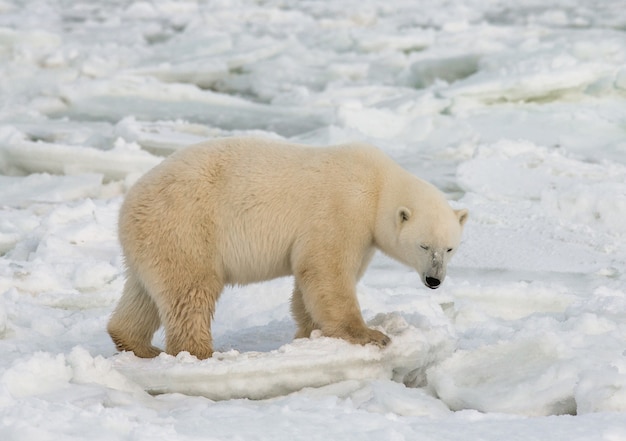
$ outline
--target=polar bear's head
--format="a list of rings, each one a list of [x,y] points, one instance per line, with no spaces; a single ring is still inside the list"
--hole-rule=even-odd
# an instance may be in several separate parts
[[[415,213],[407,207],[399,207],[397,215],[397,225],[399,232],[398,239],[405,262],[416,269],[425,285],[432,289],[438,288],[446,277],[447,264],[457,250],[460,243],[462,230],[468,216],[468,209],[454,210],[450,208],[448,213],[419,212]]]
[[[426,196],[422,193],[419,197],[405,200],[406,204],[396,204],[395,207],[387,206],[387,210],[393,210],[393,214],[387,212],[385,224],[382,228],[384,232],[377,241],[382,251],[403,263],[416,269],[425,285],[430,288],[435,289],[440,286],[446,275],[447,264],[457,250],[460,243],[462,231],[469,214],[467,209],[453,210],[442,195],[429,192]]]

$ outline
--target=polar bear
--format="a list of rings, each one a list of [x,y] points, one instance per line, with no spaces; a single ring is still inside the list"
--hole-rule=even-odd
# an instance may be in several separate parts
[[[468,217],[468,210],[453,210],[441,192],[430,184],[413,176],[374,147],[358,143],[327,147],[308,147],[280,141],[245,137],[214,140],[178,151],[146,174],[128,191],[119,215],[119,237],[125,259],[127,277],[122,296],[108,324],[108,331],[118,350],[133,351],[139,357],[153,357],[162,352],[151,343],[154,332],[163,324],[165,329],[166,352],[173,355],[186,350],[200,359],[212,356],[211,322],[217,300],[225,285],[247,284],[293,274],[295,281],[290,307],[298,327],[295,338],[307,338],[317,328],[325,336],[341,338],[353,343],[385,346],[390,339],[381,332],[367,327],[360,312],[355,286],[377,249],[418,271],[425,286],[436,289],[445,277],[447,263],[459,246],[463,226]]]

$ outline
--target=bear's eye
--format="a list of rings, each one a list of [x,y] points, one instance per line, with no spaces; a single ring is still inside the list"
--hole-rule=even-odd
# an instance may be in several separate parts
[[[453,251],[453,248],[448,248],[447,251],[449,253]]]
[[[420,245],[420,249],[421,248],[424,250],[429,250],[429,247],[425,245]]]

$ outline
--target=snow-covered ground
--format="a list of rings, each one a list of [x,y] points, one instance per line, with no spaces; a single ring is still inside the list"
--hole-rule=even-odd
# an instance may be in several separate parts
[[[0,440],[298,440],[626,440],[626,10],[623,0],[533,0],[505,1],[353,0],[331,1],[279,0],[152,1],[98,0],[0,0]],[[120,292],[124,281],[115,221],[126,188],[170,152],[201,139],[238,134],[255,134],[319,145],[360,139],[378,145],[410,171],[433,182],[448,194],[455,207],[469,207],[471,214],[459,253],[455,256],[443,287],[434,292],[423,287],[415,272],[379,255],[358,287],[364,317],[394,336],[389,348],[356,347],[320,336],[292,342],[294,327],[288,309],[290,279],[228,289],[220,300],[214,326],[216,357],[200,362],[185,354],[144,360],[116,352],[104,328]]]

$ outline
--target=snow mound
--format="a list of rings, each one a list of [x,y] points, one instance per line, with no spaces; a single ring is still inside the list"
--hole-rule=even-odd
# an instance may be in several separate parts
[[[576,388],[575,398],[578,405],[577,413],[581,414],[597,412],[622,412],[626,411],[626,364],[622,359],[619,362],[601,369],[591,370],[584,372]]]
[[[424,332],[408,324],[404,318],[396,314],[381,314],[369,323],[392,337],[392,343],[383,349],[370,345],[362,346],[350,344],[342,340],[315,335],[310,339],[299,339],[268,353],[254,352],[240,353],[234,350],[222,353],[216,352],[211,359],[201,361],[185,352],[175,357],[164,353],[154,359],[139,359],[131,353],[121,353],[113,358],[113,367],[152,394],[169,393],[179,393],[204,396],[214,400],[222,400],[238,398],[263,399],[287,394],[308,387],[318,387],[349,380],[391,379],[413,386],[420,382],[426,369],[451,354],[454,348],[454,339],[442,328],[434,328]]]
[[[480,305],[485,299],[497,293],[489,289],[485,294],[458,291],[455,295],[456,322],[460,349],[451,356],[427,371],[428,388],[452,410],[473,409],[483,412],[492,412],[538,416],[616,411],[626,410],[626,365],[623,348],[624,332],[623,322],[626,309],[626,295],[621,291],[601,287],[584,296],[576,296],[555,285],[527,284],[504,285],[500,292],[503,298],[499,307],[493,302]],[[482,335],[481,343],[466,338],[470,335]],[[533,304],[537,305],[533,313],[523,315]],[[544,303],[536,303],[540,295],[546,298]],[[464,303],[474,302],[470,312]],[[497,322],[488,317],[499,317]],[[511,315],[507,310],[518,311]],[[491,336],[486,338],[488,328]]]
[[[572,365],[568,368],[568,358],[567,350],[561,342],[549,335],[542,338],[531,338],[485,346],[474,351],[459,351],[439,366],[428,373],[429,381],[439,397],[453,410],[472,409],[483,411],[525,414],[534,416],[575,413],[576,407],[572,392],[577,380],[575,369]]]

